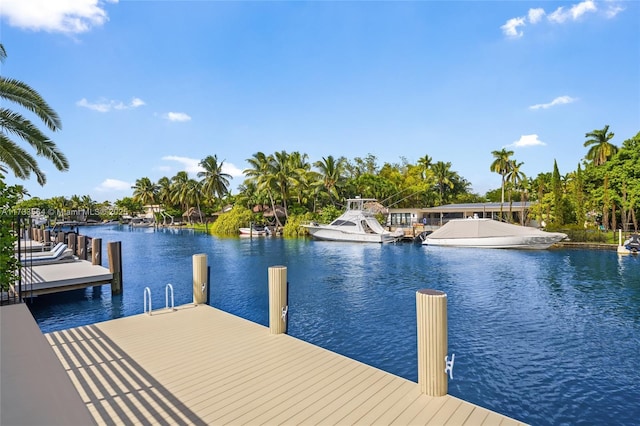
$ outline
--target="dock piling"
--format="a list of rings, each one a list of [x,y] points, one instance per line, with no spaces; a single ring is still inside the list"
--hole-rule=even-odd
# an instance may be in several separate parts
[[[268,268],[269,290],[269,322],[270,334],[286,334],[287,330],[288,300],[287,277],[287,266],[273,266]]]
[[[76,237],[77,237],[75,233],[70,233],[67,237],[67,244],[69,249],[71,249],[73,254],[77,256],[77,241]]]
[[[206,303],[207,297],[207,289],[209,285],[207,277],[208,277],[207,268],[207,254],[196,254],[192,256],[193,262],[193,303],[197,305]]]
[[[92,241],[92,252],[91,256],[93,265],[102,265],[101,246],[102,243],[101,238],[93,238]]]
[[[113,276],[111,283],[111,287],[112,295],[117,295],[122,293],[122,269],[121,246],[121,241],[115,242],[108,242],[107,247],[108,255],[109,269]],[[73,232],[69,237],[74,236]]]
[[[82,260],[87,260],[87,241],[86,236],[82,235],[79,235],[77,241],[78,241],[77,256]]]
[[[442,291],[427,289],[421,289],[416,292],[417,318],[418,364],[418,382],[422,393],[431,396],[445,396],[448,392],[448,380],[446,371],[446,360],[448,348],[447,335],[447,295]]]

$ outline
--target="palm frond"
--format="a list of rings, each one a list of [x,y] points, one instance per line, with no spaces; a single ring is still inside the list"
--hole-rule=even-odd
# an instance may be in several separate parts
[[[40,95],[38,92],[25,83],[15,79],[7,78],[0,76],[0,98],[14,102],[37,115],[51,131],[56,131],[62,128],[61,121],[57,114]]]

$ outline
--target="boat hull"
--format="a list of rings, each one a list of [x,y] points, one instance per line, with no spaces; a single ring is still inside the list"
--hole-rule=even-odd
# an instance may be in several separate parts
[[[311,225],[303,225],[314,239],[328,241],[358,242],[365,243],[386,243],[398,241],[403,235],[400,233],[384,233],[380,234],[376,233],[364,233],[348,232],[342,229],[337,229],[329,225],[319,225],[315,226]]]
[[[519,236],[515,237],[497,237],[475,238],[432,238],[426,237],[422,244],[425,245],[455,247],[482,248],[509,249],[543,250],[547,249],[564,238],[564,234],[544,237],[530,237],[524,238]]]

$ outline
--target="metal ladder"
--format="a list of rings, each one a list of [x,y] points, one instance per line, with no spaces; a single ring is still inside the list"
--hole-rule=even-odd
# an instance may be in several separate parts
[[[165,309],[171,309],[171,311],[175,311],[174,302],[174,293],[172,284],[168,283],[165,287]],[[145,287],[143,296],[144,300],[144,313],[148,313],[148,315],[152,316],[152,306],[151,291],[149,287]],[[171,301],[171,305],[169,308],[169,295]]]

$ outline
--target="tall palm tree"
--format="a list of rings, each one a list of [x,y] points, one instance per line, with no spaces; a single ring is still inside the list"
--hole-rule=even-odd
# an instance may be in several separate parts
[[[232,176],[222,171],[224,160],[219,163],[216,155],[208,156],[202,160],[199,164],[205,171],[198,172],[197,177],[202,178],[201,183],[202,190],[206,196],[215,199],[216,194],[221,200],[229,191],[229,187]]]
[[[158,188],[158,202],[162,204],[166,207],[172,206],[172,200],[171,202],[172,194],[171,183],[170,179],[166,177],[163,177],[158,180],[157,184]]]
[[[37,182],[41,185],[46,184],[46,177],[44,173],[39,167],[34,157],[8,136],[12,135],[27,143],[36,151],[36,155],[50,160],[59,171],[67,171],[69,167],[68,160],[51,139],[44,134],[29,120],[20,114],[2,106],[0,110],[0,176],[11,170],[18,179],[28,179],[32,173],[36,176]],[[49,129],[54,132],[61,129],[61,122],[57,114],[35,90],[28,85],[18,80],[0,76],[0,99],[15,103],[38,116]],[[4,62],[7,56],[4,47],[0,42],[0,62]]]
[[[187,211],[190,206],[191,196],[191,189],[189,183],[189,177],[186,171],[179,171],[175,176],[171,178],[172,186],[172,194],[171,198],[172,202],[178,204],[183,211]]]
[[[608,142],[614,137],[614,133],[608,131],[610,125],[606,125],[603,129],[597,131],[597,129],[585,134],[585,138],[589,138],[584,143],[584,147],[591,146],[585,157],[588,160],[592,161],[595,166],[602,165],[618,152],[618,147]]]
[[[432,169],[435,175],[436,185],[439,190],[440,200],[440,204],[444,203],[445,188],[453,189],[454,185],[453,179],[455,174],[450,170],[451,166],[451,162],[445,162],[439,161],[432,166]]]
[[[504,198],[505,184],[506,176],[509,171],[510,164],[510,156],[514,154],[514,151],[509,151],[504,148],[499,151],[492,151],[492,154],[496,160],[491,164],[490,169],[492,171],[500,174],[502,179],[501,186],[501,204],[504,204]]]
[[[281,226],[275,207],[274,192],[274,176],[272,172],[272,165],[273,157],[265,155],[263,152],[258,152],[253,155],[253,157],[246,160],[252,166],[244,170],[243,172],[247,177],[249,181],[255,181],[258,191],[264,191],[268,196],[277,226]]]
[[[432,159],[429,155],[425,155],[425,156],[418,159],[417,165],[420,167],[421,171],[422,179],[425,180],[427,176],[428,171],[432,165]]]
[[[344,181],[345,165],[345,161],[342,157],[337,160],[331,155],[327,157],[322,157],[322,161],[317,161],[313,164],[319,171],[322,186],[326,189],[329,199],[332,204],[335,204],[335,200],[339,199],[339,190]]]
[[[509,216],[511,221],[512,213],[512,191],[520,189],[520,187],[523,181],[526,180],[526,175],[519,169],[524,163],[522,162],[518,163],[514,160],[510,160],[509,170],[505,178],[509,185]]]

